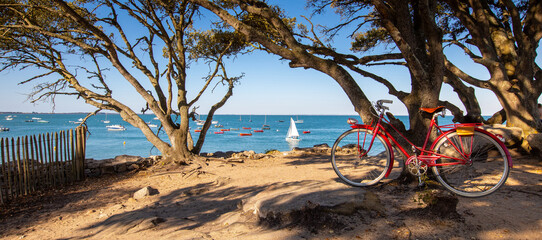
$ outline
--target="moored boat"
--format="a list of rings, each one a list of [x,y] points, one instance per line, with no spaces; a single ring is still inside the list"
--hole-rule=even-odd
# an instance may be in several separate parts
[[[287,135],[285,139],[289,142],[295,142],[300,141],[299,136],[299,134],[295,123],[293,119],[291,117],[290,120],[290,126],[288,130]]]
[[[107,130],[110,131],[125,131],[126,129],[125,127],[119,124],[116,124],[112,125],[106,126]]]

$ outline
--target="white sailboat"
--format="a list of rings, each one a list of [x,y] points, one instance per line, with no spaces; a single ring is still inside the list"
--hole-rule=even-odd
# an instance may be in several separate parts
[[[264,123],[262,127],[262,130],[270,130],[270,126],[268,125],[267,124],[267,120],[266,122],[267,116],[266,114],[265,117]]]
[[[299,134],[297,128],[293,119],[291,117],[290,120],[290,126],[287,133],[286,140],[287,141],[291,142],[295,142],[300,141],[299,136]]]
[[[105,120],[102,122],[107,124],[111,122],[108,120],[107,119],[107,112],[105,115]]]
[[[298,116],[296,116],[295,124],[296,123],[304,123],[304,120],[299,120]]]

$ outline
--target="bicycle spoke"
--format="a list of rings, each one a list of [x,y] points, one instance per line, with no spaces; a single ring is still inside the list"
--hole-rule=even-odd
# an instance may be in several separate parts
[[[463,196],[472,197],[484,196],[493,192],[501,186],[505,182],[509,171],[507,159],[505,152],[495,140],[489,136],[476,130],[472,135],[464,136],[460,136],[454,132],[450,132],[435,145],[434,151],[439,154],[445,155],[447,157],[441,157],[436,164],[455,164],[457,165],[440,166],[432,168],[440,183],[451,191]],[[462,159],[466,162],[461,162],[456,159]]]
[[[376,184],[383,178],[389,166],[390,156],[388,147],[380,136],[374,137],[371,131],[366,129],[352,129],[342,134],[335,143],[332,149],[332,164],[335,171],[340,178],[348,184],[354,186],[368,186]]]

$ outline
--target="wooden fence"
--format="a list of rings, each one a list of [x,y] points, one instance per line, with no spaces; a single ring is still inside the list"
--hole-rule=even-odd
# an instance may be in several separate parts
[[[86,142],[86,127],[76,127],[78,128],[65,131],[13,138],[0,138],[1,156],[0,199],[0,205],[15,199],[18,197],[40,191],[46,190],[58,186],[66,185],[84,179],[84,165]]]

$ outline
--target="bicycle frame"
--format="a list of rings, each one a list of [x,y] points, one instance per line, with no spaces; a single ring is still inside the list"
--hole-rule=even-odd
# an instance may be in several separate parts
[[[450,141],[448,142],[462,155],[461,158],[457,157],[449,156],[432,151],[434,144],[438,142],[441,138],[447,137],[447,132],[456,131],[457,127],[465,127],[474,128],[482,124],[452,124],[439,126],[437,123],[436,118],[438,114],[433,114],[423,146],[419,147],[414,144],[410,141],[393,126],[384,116],[384,111],[381,111],[377,122],[368,125],[362,124],[352,124],[351,128],[362,128],[370,130],[373,132],[373,136],[368,147],[366,153],[370,150],[377,135],[382,137],[390,148],[390,165],[393,166],[394,162],[394,158],[393,144],[408,158],[405,162],[405,166],[415,159],[417,159],[424,163],[429,167],[438,166],[443,166],[463,164],[468,164],[470,160],[470,156],[462,151],[463,146],[458,146],[454,143]],[[413,150],[414,154],[410,155],[387,130],[381,123],[383,121],[385,122],[390,126],[405,140],[409,143]],[[431,144],[430,149],[427,149],[431,133],[435,128],[439,134],[439,137]],[[485,133],[490,136],[505,149],[506,149],[502,141],[492,134],[482,129],[477,128],[476,130]],[[442,157],[455,160],[454,162],[440,163],[435,162]],[[512,167],[512,162],[511,157],[508,151],[506,151],[507,159],[510,167]],[[390,166],[385,175],[386,178],[391,172],[392,168]],[[444,128],[452,128],[449,130],[443,131]],[[358,145],[360,139],[359,132],[358,134]],[[419,156],[416,152],[420,152]]]

